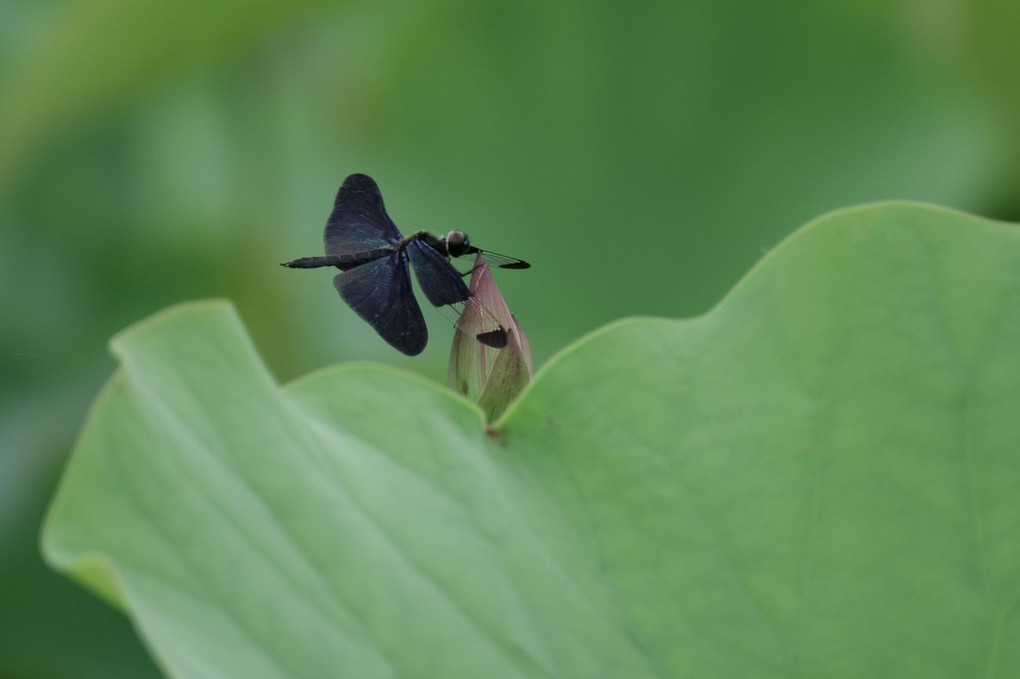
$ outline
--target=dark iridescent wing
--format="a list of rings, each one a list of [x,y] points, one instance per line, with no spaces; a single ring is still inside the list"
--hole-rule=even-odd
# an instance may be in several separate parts
[[[465,301],[471,294],[461,275],[445,256],[421,240],[413,240],[407,247],[415,273],[425,295],[433,306],[440,307]]]
[[[346,178],[337,193],[333,210],[326,224],[324,235],[325,251],[327,255],[346,255],[375,249],[397,242],[402,237],[396,226],[386,213],[380,190],[373,179],[363,174],[353,174]]]
[[[346,303],[363,319],[370,324],[385,341],[406,355],[417,355],[425,348],[428,338],[427,328],[420,308],[413,294],[408,267],[407,254],[400,252],[365,263],[338,275],[334,279],[334,285]]]
[[[462,276],[444,256],[425,242],[416,240],[408,244],[407,251],[422,289],[429,301],[443,312],[460,332],[468,332],[482,343],[495,348],[501,348],[507,345],[507,332],[492,312],[485,308],[464,282]],[[471,323],[463,323],[465,313],[471,318]]]

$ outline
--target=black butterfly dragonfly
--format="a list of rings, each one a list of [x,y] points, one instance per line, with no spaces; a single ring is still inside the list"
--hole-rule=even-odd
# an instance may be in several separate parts
[[[411,262],[423,293],[435,307],[451,307],[458,316],[470,305],[484,321],[475,338],[484,344],[499,349],[507,345],[507,331],[470,291],[461,274],[450,262],[450,258],[480,253],[489,262],[501,268],[524,269],[531,267],[527,262],[474,247],[462,231],[452,230],[445,237],[424,230],[403,236],[386,212],[380,190],[373,179],[363,174],[351,174],[341,185],[324,231],[325,256],[300,258],[281,265],[293,268],[335,267],[343,271],[332,280],[343,300],[393,347],[407,355],[418,355],[427,345],[428,333],[422,313],[413,293],[408,269]]]

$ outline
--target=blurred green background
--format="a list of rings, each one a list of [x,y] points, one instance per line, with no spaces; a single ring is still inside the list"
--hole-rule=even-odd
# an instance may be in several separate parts
[[[321,253],[321,231],[337,186],[349,172],[368,172],[380,182],[391,215],[403,230],[464,228],[478,245],[532,261],[532,270],[497,274],[506,298],[528,333],[539,364],[570,342],[609,320],[636,314],[688,316],[706,312],[767,249],[800,224],[834,207],[889,198],[922,199],[997,218],[1020,220],[1020,40],[1020,4],[1012,0],[927,0],[766,3],[702,0],[649,4],[609,2],[281,2],[106,0],[86,2],[11,0],[0,5],[0,446],[0,678],[151,677],[158,673],[124,618],[41,564],[37,529],[89,402],[115,367],[105,343],[115,331],[170,304],[199,297],[233,299],[273,372],[283,381],[336,361],[375,360],[398,364],[442,381],[452,329],[439,313],[425,309],[433,339],[424,356],[409,360],[388,347],[340,301],[326,272],[283,270],[277,262]]]

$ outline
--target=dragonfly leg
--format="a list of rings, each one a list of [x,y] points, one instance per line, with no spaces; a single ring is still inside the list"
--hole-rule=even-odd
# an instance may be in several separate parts
[[[483,265],[475,265],[467,271],[461,273],[461,277],[466,277],[471,275],[478,269]]]

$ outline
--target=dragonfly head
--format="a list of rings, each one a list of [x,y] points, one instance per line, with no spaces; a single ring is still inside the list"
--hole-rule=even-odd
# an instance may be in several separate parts
[[[471,245],[468,236],[464,232],[455,229],[450,231],[446,238],[446,245],[448,253],[451,257],[459,257],[470,252]]]

